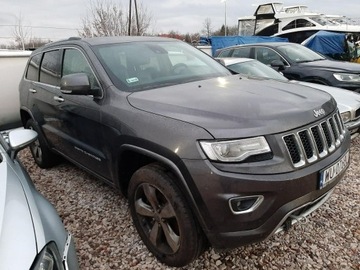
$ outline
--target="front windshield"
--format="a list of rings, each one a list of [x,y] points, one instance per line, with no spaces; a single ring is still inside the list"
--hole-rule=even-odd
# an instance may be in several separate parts
[[[289,43],[290,44],[283,45],[278,47],[278,50],[291,61],[294,62],[298,63],[311,62],[320,60],[324,60],[325,58],[319,54],[301,45],[297,44],[293,44]]]
[[[183,42],[170,40],[172,41],[142,41],[113,44],[99,45],[94,47],[94,51],[115,86],[124,91],[135,91],[144,90],[202,80],[222,76],[227,76],[231,74],[228,70],[209,56],[195,48]]]
[[[270,67],[256,60],[250,60],[252,61],[241,62],[233,64],[228,65],[227,67],[234,72],[248,76],[262,78],[273,79],[283,81],[288,81],[288,79]]]

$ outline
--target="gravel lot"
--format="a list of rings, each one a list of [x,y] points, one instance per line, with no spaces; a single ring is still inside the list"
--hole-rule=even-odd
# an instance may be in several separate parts
[[[209,249],[197,260],[184,269],[329,269],[333,270],[342,269],[351,269],[360,270],[360,177],[360,138],[356,138],[352,143],[351,151],[352,159],[350,167],[344,178],[336,188],[330,199],[306,220],[293,226],[289,232],[277,234],[266,241],[229,251],[222,252]],[[54,204],[67,228],[75,238],[81,269],[172,269],[161,264],[151,255],[142,243],[133,226],[126,200],[119,194],[103,183],[85,172],[68,163],[63,164],[48,170],[39,169],[34,162],[27,148],[20,153],[20,158],[33,180],[38,190]]]

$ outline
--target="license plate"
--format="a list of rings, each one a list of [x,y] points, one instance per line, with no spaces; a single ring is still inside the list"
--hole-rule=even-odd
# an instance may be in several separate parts
[[[336,163],[335,163],[326,169],[320,172],[320,176],[319,189],[322,189],[334,180],[335,180],[337,176],[346,170],[346,169],[349,165],[350,159],[350,155],[348,150]]]

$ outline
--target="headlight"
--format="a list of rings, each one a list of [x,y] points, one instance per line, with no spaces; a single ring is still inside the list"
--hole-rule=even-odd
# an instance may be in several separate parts
[[[203,150],[209,159],[214,161],[233,162],[237,162],[242,161],[250,156],[272,152],[265,138],[263,136],[259,137],[243,139],[227,141],[201,141],[200,144]]]
[[[31,268],[31,270],[64,270],[64,266],[62,264],[62,260],[60,256],[59,252],[55,244],[56,243],[51,242],[39,253],[34,262]]]
[[[351,82],[360,82],[360,75],[356,74],[346,73],[336,73],[334,74],[333,74],[336,79],[340,81]]]
[[[351,113],[348,111],[344,112],[343,113],[342,111],[341,116],[343,123],[345,123],[349,121],[350,121],[351,117]]]

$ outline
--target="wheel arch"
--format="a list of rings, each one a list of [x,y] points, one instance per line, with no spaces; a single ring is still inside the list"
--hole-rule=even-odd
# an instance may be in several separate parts
[[[301,80],[306,82],[313,83],[324,85],[330,85],[332,84],[325,79],[320,77],[307,77]]]
[[[203,230],[207,227],[195,200],[193,192],[192,192],[186,179],[191,176],[190,175],[180,158],[175,159],[175,160],[150,150],[134,145],[128,144],[124,144],[121,148],[119,159],[119,170],[118,174],[119,178],[119,187],[124,195],[127,197],[127,188],[130,181],[131,177],[136,170],[151,163],[158,163],[172,172],[179,181],[175,183],[183,194],[193,213]],[[137,162],[132,162],[137,159]],[[179,166],[182,167],[180,170]]]
[[[186,181],[181,171],[172,159],[168,158],[163,155],[142,147],[130,144],[125,144],[121,146],[119,157],[119,167],[119,186],[122,192],[126,195],[127,186],[133,173],[138,169],[142,167],[151,163],[158,163],[162,165],[170,170],[177,176],[180,181],[180,185],[178,186],[182,189],[185,188],[187,192],[191,195],[191,193]],[[179,159],[177,163],[182,161],[178,158]]]
[[[33,117],[31,112],[28,110],[24,108],[21,108],[20,111],[21,122],[24,128],[26,124],[29,119],[34,119],[34,117]]]
[[[38,127],[39,131],[43,137],[47,146],[49,147],[49,144],[47,140],[45,135],[44,134],[42,129],[39,124],[39,123],[36,119],[33,113],[27,108],[22,107],[20,110],[20,112],[21,122],[24,128],[25,128],[27,122],[28,122],[31,118]]]

